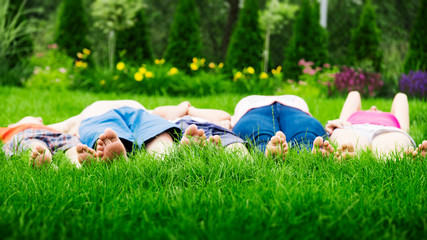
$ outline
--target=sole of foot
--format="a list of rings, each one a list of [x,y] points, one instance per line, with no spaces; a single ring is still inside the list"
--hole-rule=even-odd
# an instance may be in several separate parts
[[[203,129],[198,129],[198,127],[194,124],[192,124],[186,129],[182,138],[180,142],[181,142],[181,145],[198,145],[203,146],[206,144],[206,140],[207,138]]]
[[[415,148],[411,146],[404,151],[405,154],[414,158],[420,157],[421,159],[426,157],[427,153],[427,140],[425,140],[416,148]]]
[[[76,147],[77,154],[78,160],[80,164],[90,164],[96,157],[96,153],[94,149],[90,148],[86,145],[82,144],[78,144]]]
[[[126,150],[123,144],[114,130],[107,128],[104,132],[104,133],[100,135],[98,140],[97,143],[96,152],[96,156],[100,159],[106,162],[111,162],[118,159],[122,157],[126,157]]]
[[[330,144],[328,140],[324,140],[323,138],[319,136],[318,138],[317,136],[313,142],[313,146],[312,153],[315,154],[320,154],[323,156],[328,156],[332,154],[334,154],[334,149],[332,145]]]
[[[30,166],[37,167],[39,167],[50,164],[52,160],[52,154],[49,149],[45,146],[39,143],[37,143],[32,146],[31,147],[32,153],[31,151],[30,162]]]
[[[279,131],[271,138],[266,147],[265,154],[266,157],[281,157],[285,160],[285,156],[288,152],[288,144],[286,140],[286,137],[284,133],[280,131]]]

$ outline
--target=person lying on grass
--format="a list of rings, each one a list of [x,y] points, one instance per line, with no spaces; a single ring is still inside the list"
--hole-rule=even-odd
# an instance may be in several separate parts
[[[334,152],[334,148],[330,145],[328,141],[323,141],[322,135],[325,136],[325,131],[321,123],[309,113],[309,109],[306,103],[302,98],[292,95],[270,96],[252,95],[244,98],[239,101],[235,108],[234,115],[231,119],[231,124],[233,132],[243,139],[248,139],[254,143],[255,147],[263,152],[267,157],[272,156],[284,156],[288,151],[289,147],[296,147],[324,155],[328,155]]]
[[[60,151],[65,151],[66,156],[79,168],[84,161],[95,158],[95,151],[85,145],[83,145],[77,137],[69,134],[62,133],[54,129],[43,124],[41,117],[35,117],[27,116],[16,123],[0,129],[0,138],[5,144],[3,147],[4,152],[9,157],[16,154],[22,153],[29,150],[31,152],[29,164],[35,167],[39,167],[51,164],[53,155]]]
[[[60,131],[79,136],[83,143],[96,149],[97,157],[104,161],[108,162],[122,157],[126,158],[131,151],[145,147],[148,152],[161,157],[174,146],[174,142],[181,140],[182,145],[191,143],[202,144],[206,140],[206,136],[203,131],[194,126],[190,126],[184,133],[181,139],[181,129],[176,125],[157,115],[152,114],[139,103],[132,100],[114,100],[110,101],[97,101],[87,107],[78,115],[61,122],[49,126]]]
[[[194,129],[190,131],[201,131],[215,144],[220,144],[227,150],[244,154],[245,155],[249,153],[245,145],[246,142],[231,131],[231,124],[230,126],[231,115],[223,110],[213,109],[202,109],[194,107],[187,100],[177,105],[162,106],[155,108],[152,112],[153,114],[158,115],[174,123],[180,128],[185,137],[185,132],[190,128]]]
[[[338,144],[340,148],[348,146],[354,146],[357,151],[370,149],[380,156],[388,156],[396,152],[401,152],[406,149],[406,153],[415,156],[419,154],[423,157],[426,155],[427,147],[427,140],[415,148],[415,143],[411,136],[407,133],[409,129],[409,110],[407,96],[402,93],[397,93],[394,98],[390,112],[383,112],[372,106],[369,110],[361,111],[361,98],[360,93],[356,91],[352,91],[348,95],[341,112],[339,119],[330,121],[326,124],[325,129],[330,135],[330,139]]]

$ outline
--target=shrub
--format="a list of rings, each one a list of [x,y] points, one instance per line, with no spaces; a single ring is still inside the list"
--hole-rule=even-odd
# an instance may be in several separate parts
[[[377,26],[376,19],[376,15],[370,0],[368,0],[365,4],[362,11],[358,26],[352,30],[352,35],[350,44],[349,57],[350,64],[356,64],[359,62],[366,60],[370,60],[372,63],[375,71],[380,72],[381,70],[381,64],[382,54],[380,50],[380,31]]]
[[[194,0],[179,0],[175,13],[174,18],[169,35],[168,45],[165,54],[165,59],[174,66],[180,69],[187,69],[187,63],[191,61],[193,57],[200,57],[201,53],[201,39],[199,21],[199,17]]]
[[[282,77],[281,72],[281,67],[274,69],[273,68],[274,72],[271,77],[270,75],[264,72],[257,73],[253,67],[247,67],[240,71],[235,71],[233,79],[233,85],[231,91],[236,93],[259,94],[274,94],[276,90],[280,87],[281,77]]]
[[[335,85],[336,89],[342,93],[346,93],[352,91],[358,91],[362,94],[366,96],[375,96],[376,92],[383,86],[383,82],[381,79],[381,74],[373,72],[362,71],[360,68],[356,70],[353,68],[343,66],[340,72],[335,74]]]
[[[150,45],[146,23],[144,10],[142,9],[135,15],[134,22],[133,26],[124,30],[117,32],[117,37],[116,48],[119,53],[125,51],[124,55],[122,58],[128,61],[139,62],[151,62],[153,59],[152,51]]]
[[[427,72],[419,71],[416,72],[410,71],[408,75],[402,74],[402,76],[400,80],[400,90],[411,96],[419,97],[425,99],[427,96]]]
[[[314,62],[308,61],[308,62],[302,59],[298,62],[298,65],[303,67],[302,74],[298,77],[299,83],[303,85],[315,86],[315,89],[319,91],[312,95],[317,97],[322,96],[324,97],[333,95],[335,91],[334,81],[335,79],[335,74],[339,72],[339,68],[336,66],[330,66],[330,64],[326,63],[321,66],[314,66]]]
[[[254,67],[258,72],[261,68],[261,63],[263,48],[263,42],[258,20],[258,13],[259,9],[258,0],[245,0],[243,9],[239,12],[239,18],[236,26],[233,32],[227,51],[225,65],[226,70],[229,74],[234,70],[239,70],[245,67],[250,66]]]
[[[301,59],[310,59],[318,66],[328,61],[327,57],[328,53],[327,51],[328,46],[327,33],[319,23],[319,9],[316,1],[312,4],[307,0],[303,0],[300,9],[293,27],[294,27],[293,33],[289,45],[285,48],[284,75],[285,79],[297,79],[300,74],[301,70],[300,66],[298,66],[298,61]]]
[[[426,25],[427,19],[426,11],[427,13],[427,0],[421,0],[421,5],[417,16],[415,22],[414,26],[411,32],[411,35],[409,43],[409,49],[405,63],[404,68],[405,73],[407,73],[411,70],[415,71],[418,70],[422,70],[427,71],[427,29]]]
[[[86,16],[86,12],[83,6],[82,0],[64,0],[60,6],[58,16],[57,24],[55,34],[55,41],[59,47],[65,50],[69,57],[75,58],[77,52],[84,48],[90,48],[89,42],[86,37],[88,32],[88,26]]]
[[[29,60],[29,64],[33,69],[32,75],[25,81],[24,86],[29,87],[43,89],[63,90],[69,88],[73,82],[73,79],[75,79],[76,75],[72,66],[73,62],[73,59],[69,57],[66,53],[60,50],[56,49],[50,49],[45,52],[39,53],[34,56]]]

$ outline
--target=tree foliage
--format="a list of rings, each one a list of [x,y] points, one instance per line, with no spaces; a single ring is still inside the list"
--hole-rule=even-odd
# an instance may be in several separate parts
[[[261,63],[263,47],[263,41],[258,19],[259,13],[258,14],[259,9],[258,0],[245,0],[243,9],[241,10],[237,24],[232,34],[225,61],[225,67],[228,72],[230,72],[234,69],[239,70],[249,66],[253,67],[257,70],[261,69]]]
[[[83,6],[82,0],[64,0],[60,6],[58,16],[58,24],[56,28],[55,37],[55,41],[59,47],[63,48],[67,53],[71,57],[75,58],[77,52],[81,51],[84,48],[91,48],[87,39],[88,25],[86,16],[86,12]]]
[[[358,26],[352,30],[352,33],[350,45],[349,56],[350,64],[358,64],[366,60],[370,61],[375,71],[380,72],[381,70],[381,63],[382,55],[380,47],[380,35],[381,33],[377,26],[376,18],[376,14],[370,0],[368,0],[365,4],[362,11]]]
[[[199,21],[199,15],[194,0],[179,0],[175,11],[174,18],[169,35],[168,44],[165,55],[165,59],[173,65],[181,69],[188,69],[187,64],[195,57],[200,57],[201,53],[201,41]]]
[[[284,72],[284,77],[288,79],[297,79],[301,72],[301,69],[298,64],[299,59],[303,59],[313,61],[316,65],[320,65],[328,61],[328,43],[327,32],[320,24],[319,6],[316,0],[310,3],[310,0],[303,0],[301,4],[299,12],[294,23],[294,31],[288,47],[285,50],[285,58],[283,66]]]
[[[427,0],[421,0],[421,5],[418,12],[414,25],[412,29],[409,44],[409,48],[406,59],[404,67],[405,74],[411,71],[422,70],[427,71],[427,26],[426,28],[427,16],[426,14],[427,10]]]
[[[124,51],[125,53],[123,58],[129,61],[132,61],[140,64],[141,62],[148,61],[152,61],[153,57],[152,50],[150,46],[149,36],[146,23],[144,10],[141,8],[139,12],[135,16],[133,21],[134,23],[132,27],[117,32],[117,37],[116,48],[118,53],[120,54]]]

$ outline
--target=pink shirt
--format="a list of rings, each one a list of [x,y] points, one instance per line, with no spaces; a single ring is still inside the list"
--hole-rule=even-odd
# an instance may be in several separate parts
[[[346,120],[352,124],[362,124],[366,123],[376,125],[388,126],[392,127],[401,128],[398,120],[393,114],[385,112],[363,111],[358,111],[354,113]]]

